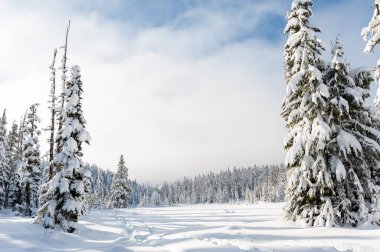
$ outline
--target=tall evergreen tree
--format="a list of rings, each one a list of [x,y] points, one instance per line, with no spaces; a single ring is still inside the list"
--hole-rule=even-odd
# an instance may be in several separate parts
[[[328,122],[332,130],[330,142],[328,144],[326,150],[331,172],[332,179],[334,182],[334,191],[333,204],[334,208],[333,223],[344,226],[355,226],[364,221],[368,221],[368,206],[371,202],[369,187],[371,180],[369,161],[365,156],[365,152],[370,152],[374,157],[378,157],[378,150],[374,149],[368,148],[368,141],[377,146],[376,140],[372,134],[368,134],[368,131],[377,131],[372,128],[368,111],[364,106],[364,101],[368,92],[365,88],[359,87],[355,84],[355,80],[349,75],[350,71],[348,65],[344,60],[342,47],[338,39],[333,50],[333,56],[332,61],[324,76],[325,81],[329,87],[331,97],[331,101],[326,111]],[[366,130],[362,127],[366,124]]]
[[[128,206],[128,196],[130,191],[131,191],[128,184],[128,169],[125,165],[124,155],[121,155],[118,165],[118,168],[116,173],[114,176],[111,188],[110,200],[109,205],[110,207],[119,208],[127,208]]]
[[[11,183],[9,191],[9,206],[13,209],[11,210],[15,211],[19,210],[21,202],[21,176],[20,178],[22,165],[23,151],[24,139],[25,123],[26,113],[25,116],[21,117],[20,122],[20,124],[18,130],[18,140],[16,149],[15,162],[16,162],[15,167],[14,175],[11,181]]]
[[[6,117],[6,110],[4,110],[3,114],[0,121],[0,211],[3,207],[4,209],[6,199],[5,198],[6,194],[7,186],[9,183],[9,162],[8,143],[6,125],[7,124]]]
[[[96,182],[95,193],[95,201],[96,207],[100,208],[104,208],[105,207],[104,202],[105,192],[104,194],[105,186],[105,185],[102,172],[101,169],[98,169],[98,173]]]
[[[355,87],[357,92],[347,91],[351,95],[351,99],[354,100],[350,115],[353,120],[354,127],[353,127],[355,135],[362,147],[362,157],[364,160],[364,168],[359,168],[358,175],[362,182],[365,200],[365,203],[368,209],[368,215],[365,221],[371,222],[380,225],[380,132],[378,126],[379,121],[365,104],[365,100],[370,96],[370,85],[373,80],[371,70],[363,69],[360,68],[350,72],[351,77],[354,79]]]
[[[71,79],[65,84],[65,107],[62,112],[63,126],[59,134],[62,138],[62,152],[55,153],[54,157],[54,161],[62,165],[63,170],[57,172],[50,183],[49,191],[46,193],[53,196],[46,198],[46,203],[40,208],[39,212],[44,212],[43,209],[47,209],[43,219],[43,225],[47,228],[53,228],[58,224],[64,231],[72,233],[75,229],[75,224],[78,220],[79,216],[84,213],[84,204],[85,194],[90,191],[91,173],[85,168],[81,159],[83,155],[82,152],[82,143],[89,143],[90,139],[89,133],[85,129],[86,122],[84,118],[81,104],[82,98],[81,96],[83,91],[80,70],[79,66],[72,66]]]
[[[314,4],[311,0],[293,0],[292,9],[288,16],[288,23],[284,31],[289,37],[285,47],[285,78],[287,82],[286,96],[282,108],[282,114],[289,132],[285,140],[285,147],[287,151],[285,164],[289,177],[286,193],[285,217],[289,220],[298,221],[310,226],[331,225],[332,211],[332,205],[331,198],[334,194],[333,183],[325,152],[326,146],[330,139],[331,129],[326,121],[324,109],[328,106],[330,95],[328,88],[323,82],[322,75],[325,66],[319,56],[323,48],[315,33],[320,30],[310,25],[309,20],[312,14],[310,7]],[[297,56],[294,60],[288,48],[292,49]],[[291,66],[291,72],[287,66]]]
[[[373,52],[376,45],[380,43],[380,0],[374,0],[374,4],[373,6],[374,10],[372,18],[369,23],[367,27],[363,28],[361,35],[362,35],[363,39],[367,41],[364,51],[365,53],[369,53]],[[379,168],[380,166],[378,158],[375,162],[373,160],[374,156],[368,156],[370,154],[365,153],[368,157],[371,162],[371,171],[372,177],[375,182],[377,187],[380,187],[380,175]],[[379,86],[375,100],[375,105],[374,118],[374,124],[376,124],[378,129],[380,128],[380,118],[379,120],[380,112],[380,88]],[[367,71],[361,72],[363,73],[356,74],[355,78],[360,87],[360,83],[365,85],[364,89],[367,90],[366,86],[370,87],[368,82],[371,78]],[[375,69],[375,74],[374,76],[376,81],[380,86],[380,58],[377,62]],[[380,209],[380,199],[378,203],[373,202],[371,209],[372,209],[372,212],[377,211],[376,209]],[[379,222],[380,216],[378,216],[375,221]],[[369,41],[368,39],[368,35],[371,35]],[[373,193],[370,195],[374,195]]]
[[[38,125],[40,121],[39,117],[37,115],[37,110],[38,104],[34,104],[30,106],[30,107],[26,115],[25,122],[25,126],[24,133],[25,141],[23,147],[24,156],[22,161],[21,166],[20,172],[22,193],[21,204],[21,211],[26,215],[30,216],[35,214],[38,207],[38,190],[40,183],[41,179],[41,175],[40,166],[41,162],[40,157],[39,142],[38,138],[40,134],[40,130],[38,129]]]
[[[18,147],[17,149],[19,139],[18,130],[18,126],[16,122],[17,121],[14,121],[8,135],[9,160],[9,186],[7,192],[6,190],[7,195],[6,202],[6,207],[12,206],[13,200],[13,185],[15,180],[17,164],[18,158],[17,157]]]
[[[10,169],[13,173],[15,171],[18,153],[19,131],[19,127],[16,121],[14,121],[8,134],[8,144],[10,155]]]

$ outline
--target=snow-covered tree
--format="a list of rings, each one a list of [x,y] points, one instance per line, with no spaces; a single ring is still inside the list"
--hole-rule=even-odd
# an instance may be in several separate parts
[[[10,169],[13,173],[16,167],[16,164],[18,156],[18,150],[19,134],[18,129],[19,127],[15,120],[12,124],[11,128],[8,135],[8,145],[10,157]]]
[[[139,205],[141,207],[149,206],[150,205],[150,201],[149,196],[148,194],[144,193],[141,198]]]
[[[343,226],[356,226],[357,224],[367,220],[368,211],[366,206],[364,185],[367,184],[369,179],[368,166],[363,156],[363,140],[362,133],[357,126],[360,123],[358,115],[368,113],[363,106],[364,97],[362,95],[364,90],[357,87],[354,80],[349,74],[350,71],[348,65],[343,58],[343,49],[337,38],[333,51],[333,57],[330,65],[326,71],[324,78],[326,83],[329,87],[330,93],[330,102],[325,111],[331,131],[330,141],[326,147],[326,154],[331,173],[331,177],[334,182],[334,194],[332,198],[332,203],[333,209],[331,217],[331,224],[335,224]]]
[[[105,206],[104,202],[105,198],[105,183],[103,175],[100,169],[98,171],[97,179],[95,183],[95,193],[94,191],[95,199],[95,206],[98,208],[104,208]]]
[[[162,204],[160,195],[158,191],[154,191],[151,196],[150,202],[151,202],[153,206],[160,206]]]
[[[373,16],[368,25],[368,26],[363,28],[361,34],[363,38],[367,43],[364,50],[365,53],[369,53],[373,52],[376,45],[380,43],[380,0],[374,0],[374,6],[373,4],[374,11]],[[380,88],[378,88],[377,95],[375,99],[375,105],[377,116],[379,116],[380,114]],[[376,66],[375,71],[375,78],[376,82],[380,84],[380,59],[379,59]],[[369,40],[368,39],[369,34],[371,34],[371,36]]]
[[[7,186],[9,183],[9,153],[7,133],[6,126],[7,123],[6,118],[6,110],[4,110],[3,114],[0,121],[0,211],[5,205],[5,201]]]
[[[65,232],[73,232],[75,229],[75,224],[78,220],[79,216],[85,212],[85,208],[84,204],[85,194],[89,192],[91,180],[91,174],[85,167],[81,159],[83,155],[82,152],[82,143],[89,143],[90,139],[89,133],[85,129],[86,122],[83,115],[82,106],[82,84],[80,70],[79,66],[72,66],[71,79],[65,84],[65,106],[61,116],[63,119],[63,126],[60,132],[62,151],[55,153],[53,161],[62,165],[62,170],[58,171],[50,182],[50,186],[48,191],[44,197],[46,203],[40,208],[39,212],[44,214],[42,222],[46,228],[53,228],[58,224]]]
[[[351,106],[350,115],[353,121],[353,132],[360,143],[362,147],[363,168],[356,166],[359,179],[362,183],[362,188],[364,192],[365,203],[368,209],[368,216],[364,216],[363,221],[371,222],[380,225],[380,132],[378,126],[378,120],[365,104],[365,100],[370,96],[370,85],[373,80],[371,70],[359,68],[355,70],[351,71],[350,75],[354,80],[356,92],[348,91],[353,101]]]
[[[288,23],[284,31],[288,36],[288,40],[285,46],[285,78],[287,82],[286,96],[282,108],[282,114],[289,132],[284,142],[287,152],[285,164],[288,174],[288,182],[286,192],[285,218],[294,221],[298,221],[310,226],[331,224],[332,208],[331,198],[334,194],[333,184],[326,154],[326,146],[330,139],[331,129],[325,116],[325,109],[328,105],[330,97],[329,89],[324,83],[322,77],[324,65],[320,55],[323,48],[320,41],[315,34],[320,30],[310,25],[309,20],[312,14],[310,7],[314,4],[311,0],[293,0],[292,9],[288,16]]]
[[[37,115],[37,110],[38,104],[32,104],[27,112],[25,120],[25,126],[24,130],[23,135],[25,139],[23,147],[23,158],[19,170],[20,174],[21,196],[21,204],[19,209],[24,215],[31,216],[35,214],[38,207],[38,190],[40,183],[41,179],[40,162],[41,164],[40,157],[39,142],[38,138],[40,134],[40,130],[38,129],[38,125],[40,121],[39,117]]]
[[[121,154],[120,158],[117,171],[114,176],[111,188],[110,200],[109,205],[110,207],[119,208],[127,208],[128,206],[128,196],[130,191],[131,191],[128,184],[128,169],[125,164],[124,156],[122,155]]]
[[[287,43],[286,41],[284,55],[285,77],[287,84],[293,77],[293,76],[301,70],[301,64],[305,48],[313,48],[314,53],[320,54],[323,49],[321,45],[320,40],[316,37],[316,33],[320,33],[320,29],[311,25],[309,19],[312,15],[311,7],[313,6],[313,0],[293,0],[291,10],[287,15],[287,24],[284,31],[288,36]],[[315,63],[317,67],[323,64],[317,57]]]
[[[8,204],[12,209],[13,211],[17,211],[18,206],[21,202],[21,188],[20,177],[22,165],[23,152],[24,138],[25,121],[26,115],[21,118],[20,123],[17,134],[18,140],[16,146],[15,164],[15,168],[12,179],[11,180],[9,191],[8,199],[9,203]]]
[[[14,121],[8,135],[9,160],[9,185],[6,192],[6,207],[12,206],[13,196],[13,185],[15,181],[17,164],[18,162],[18,144],[19,140],[18,127],[17,123]]]
[[[363,39],[367,41],[366,47],[365,47],[364,51],[368,53],[373,51],[375,46],[380,43],[380,0],[374,0],[374,4],[373,7],[374,11],[373,16],[368,25],[368,26],[363,28],[362,31],[361,36],[362,34]],[[372,37],[368,40],[368,36],[371,32]]]

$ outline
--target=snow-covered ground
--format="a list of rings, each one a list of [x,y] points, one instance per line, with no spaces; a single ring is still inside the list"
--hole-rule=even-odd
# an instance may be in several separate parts
[[[153,208],[141,208],[122,210],[114,210],[94,211],[79,223],[78,230],[73,235],[54,230],[45,230],[41,226],[33,224],[31,218],[24,218],[0,215],[0,251],[113,251],[117,252],[128,251],[188,251],[222,252],[233,251],[338,251],[380,251],[380,228],[370,226],[357,229],[331,228],[305,228],[281,221],[282,204],[259,204],[255,205],[199,205]]]

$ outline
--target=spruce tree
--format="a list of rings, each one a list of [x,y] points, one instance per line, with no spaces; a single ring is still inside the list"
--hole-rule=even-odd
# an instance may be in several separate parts
[[[125,156],[121,155],[118,165],[118,167],[117,171],[114,176],[111,188],[109,207],[120,208],[127,208],[128,206],[128,196],[130,191],[131,191],[128,184],[128,169],[125,165],[124,157]]]
[[[95,185],[96,185],[95,190],[95,204],[97,208],[103,208],[104,206],[104,199],[105,195],[104,190],[105,185],[103,177],[102,171],[99,167],[98,172],[98,174],[97,179]]]
[[[84,202],[85,194],[90,191],[91,174],[85,167],[81,159],[83,155],[82,152],[82,143],[89,143],[90,139],[89,133],[85,129],[86,122],[83,115],[82,106],[82,85],[80,70],[79,66],[72,66],[71,79],[65,84],[65,106],[61,116],[63,119],[63,126],[59,133],[61,140],[62,151],[54,154],[54,162],[62,164],[62,170],[57,172],[51,181],[47,195],[53,195],[45,198],[46,202],[40,209],[39,212],[44,212],[43,209],[47,209],[42,221],[45,228],[53,228],[58,224],[64,231],[72,233],[75,229],[75,224],[78,220],[79,216],[85,212]]]
[[[332,225],[333,212],[332,205],[332,197],[334,193],[334,187],[325,150],[331,135],[331,129],[325,117],[325,109],[329,102],[330,94],[327,86],[323,83],[322,76],[324,65],[320,57],[323,48],[320,41],[316,36],[318,29],[310,25],[309,20],[312,14],[310,7],[314,4],[311,0],[294,0],[291,11],[288,15],[288,23],[284,31],[288,36],[288,40],[285,46],[285,78],[287,82],[286,96],[282,108],[282,114],[289,132],[285,140],[285,148],[287,152],[285,164],[289,177],[286,193],[285,219],[301,222],[309,226]]]
[[[6,110],[4,110],[3,114],[0,121],[0,210],[4,208],[6,200],[6,193],[7,187],[9,183],[9,153],[7,133],[6,126],[7,123],[6,118]]]
[[[13,209],[11,210],[17,212],[20,208],[22,191],[21,193],[21,176],[20,178],[22,165],[23,152],[24,136],[25,127],[25,123],[26,113],[25,116],[21,117],[17,137],[18,135],[18,140],[16,148],[15,163],[15,168],[14,175],[11,181],[9,192],[9,206]]]
[[[311,47],[319,55],[323,49],[319,39],[315,35],[320,32],[320,29],[310,24],[309,19],[312,15],[311,7],[313,6],[313,0],[293,0],[291,10],[287,15],[287,24],[284,31],[288,36],[285,46],[284,58],[285,62],[284,64],[285,68],[285,79],[287,84],[293,77],[293,76],[301,70],[301,60],[302,62],[305,47]],[[316,58],[315,63],[317,67],[323,65],[322,61]]]
[[[19,127],[16,121],[14,121],[8,134],[8,144],[10,159],[10,169],[12,173],[13,173],[16,167],[18,152],[19,133],[18,131]]]
[[[331,97],[331,101],[328,107],[326,108],[328,123],[332,129],[330,142],[328,144],[326,150],[332,178],[334,182],[335,193],[333,200],[334,213],[333,218],[335,224],[343,226],[357,226],[358,224],[368,220],[368,210],[367,205],[371,203],[366,197],[368,194],[367,186],[371,179],[369,172],[369,167],[364,153],[366,144],[362,134],[367,134],[358,126],[361,122],[360,118],[369,113],[364,106],[363,90],[366,93],[365,89],[359,88],[355,85],[355,80],[349,75],[350,71],[348,65],[343,58],[343,49],[337,38],[333,51],[333,57],[330,65],[326,71],[324,78],[326,83],[329,87]],[[371,154],[379,155],[372,152]]]
[[[355,103],[350,112],[350,115],[353,120],[353,130],[362,147],[363,168],[359,167],[358,176],[362,183],[362,190],[364,191],[365,203],[368,209],[368,216],[363,220],[380,225],[380,142],[380,132],[378,126],[379,121],[365,104],[367,99],[370,95],[370,85],[373,80],[372,75],[372,71],[367,69],[360,68],[350,72],[350,75],[354,80],[356,92],[348,91]]]
[[[367,41],[364,51],[365,53],[369,53],[373,52],[376,45],[380,43],[380,0],[374,0],[373,10],[374,9],[373,15],[367,27],[363,28],[361,35],[362,35],[363,39]],[[380,188],[380,171],[379,173],[380,165],[378,159],[375,161],[372,160],[377,156],[369,156],[368,153],[364,153],[368,156],[371,164],[371,175],[376,186],[375,188]],[[380,88],[378,88],[377,93],[375,100],[375,110],[369,116],[374,118],[372,118],[373,124],[375,124],[378,130],[380,127],[380,122],[379,118],[380,114]],[[366,87],[368,85],[369,90],[369,84],[368,82],[371,78],[367,70],[361,73],[355,75],[355,79],[359,86],[366,83]],[[375,74],[374,76],[377,83],[380,84],[380,58],[377,62],[375,69]],[[377,199],[378,203],[375,203],[376,198],[370,208],[372,213],[378,211],[373,209],[380,209],[380,200]],[[375,222],[379,223],[380,216],[376,216],[378,217],[374,217]],[[370,195],[376,195],[373,191]],[[369,41],[368,39],[368,35],[371,35]],[[365,91],[368,88],[364,87]],[[369,187],[374,188],[373,185]],[[369,92],[367,95],[369,96]],[[376,197],[379,198],[380,196]]]
[[[15,180],[18,160],[17,158],[17,154],[18,150],[17,147],[19,139],[18,130],[18,126],[16,122],[14,121],[8,135],[9,160],[9,186],[7,192],[6,207],[12,206],[13,202],[13,196],[14,191],[13,187]]]
[[[24,133],[25,141],[23,147],[23,153],[24,153],[20,168],[21,191],[22,195],[21,200],[21,208],[20,210],[24,215],[31,216],[35,214],[38,208],[38,190],[41,180],[41,175],[40,166],[41,162],[40,157],[39,142],[38,138],[40,134],[40,130],[38,129],[38,125],[40,121],[39,117],[37,115],[37,110],[38,104],[34,104],[30,106],[30,107],[26,115],[25,122],[25,126]]]

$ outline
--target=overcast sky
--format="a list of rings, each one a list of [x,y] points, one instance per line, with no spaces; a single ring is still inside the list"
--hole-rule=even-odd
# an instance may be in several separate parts
[[[286,131],[279,112],[285,89],[283,77],[283,55],[285,15],[291,4],[291,0],[212,0],[208,1],[170,0],[69,0],[63,1],[17,0],[0,0],[0,109],[7,108],[9,122],[20,117],[29,105],[37,102],[41,104],[40,112],[43,128],[48,126],[49,67],[54,49],[63,45],[66,26],[69,18],[72,23],[69,39],[69,65],[76,64],[81,66],[84,85],[84,112],[92,139],[91,146],[85,148],[85,161],[98,164],[102,168],[115,170],[120,154],[125,155],[131,178],[144,182],[156,183],[235,166],[249,166],[260,164],[282,163],[285,157],[282,144]],[[374,55],[366,55],[362,52],[365,44],[360,37],[361,28],[367,24],[372,15],[371,0],[315,0],[313,23],[323,29],[322,38],[327,50],[324,58],[329,59],[330,43],[339,34],[352,67],[363,66],[373,66],[380,53],[379,49]],[[42,151],[47,151],[46,134],[41,137]]]

